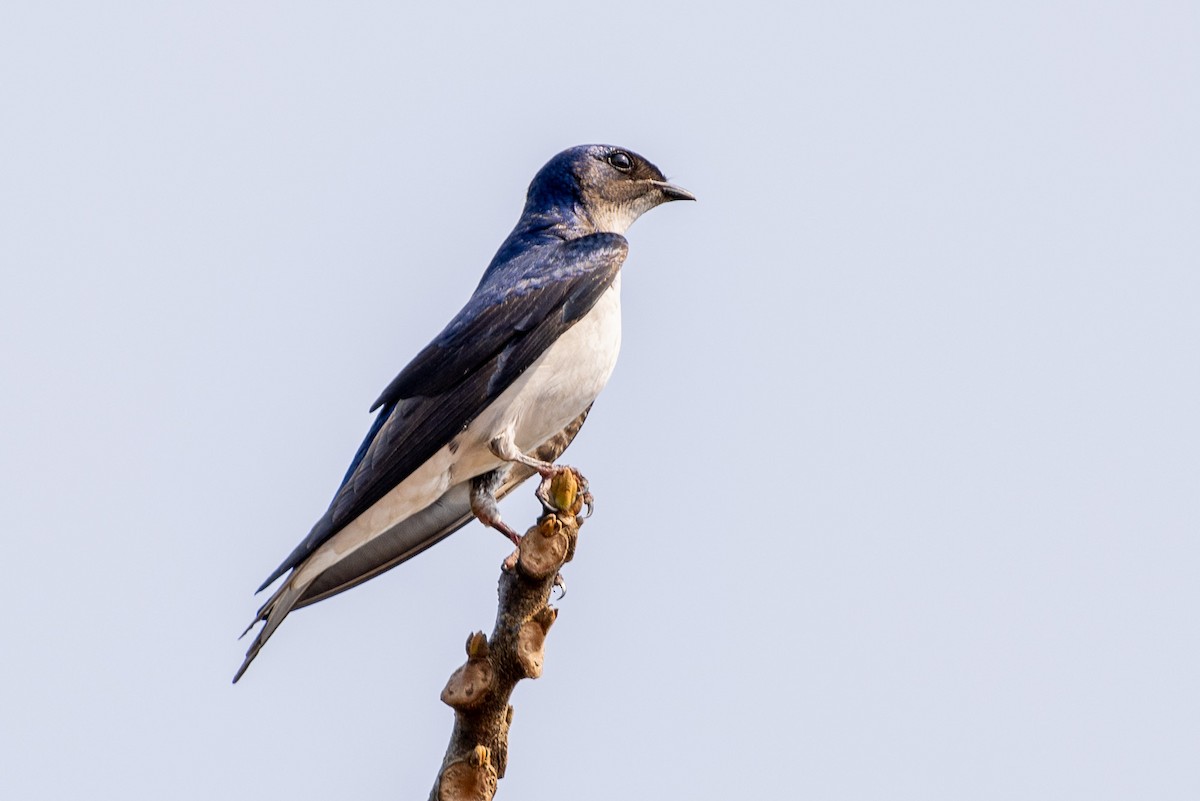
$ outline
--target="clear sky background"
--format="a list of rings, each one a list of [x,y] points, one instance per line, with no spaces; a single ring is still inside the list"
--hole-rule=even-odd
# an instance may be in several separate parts
[[[625,351],[569,458],[589,476],[597,497],[548,647],[545,677],[519,686],[505,799],[1197,799],[1200,795],[1200,7],[1193,2],[1007,2],[983,3],[702,4],[6,3],[0,11],[0,489],[4,512],[0,626],[0,789],[8,799],[424,799],[448,739],[453,714],[437,698],[471,630],[491,628],[503,538],[474,524],[405,567],[289,618],[238,687],[230,686],[260,582],[319,517],[369,423],[368,404],[458,309],[518,215],[529,178],[556,151],[585,141],[621,144],[644,154],[701,201],[657,208],[633,226],[624,277]],[[514,526],[533,519],[532,487],[504,504]]]

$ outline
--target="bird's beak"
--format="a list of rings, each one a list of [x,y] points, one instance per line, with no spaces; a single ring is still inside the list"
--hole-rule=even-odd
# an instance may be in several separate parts
[[[668,201],[679,200],[688,200],[695,201],[696,197],[685,189],[669,183],[660,181],[650,181]]]

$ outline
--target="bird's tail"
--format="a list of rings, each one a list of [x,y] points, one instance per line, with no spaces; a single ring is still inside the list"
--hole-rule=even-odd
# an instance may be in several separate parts
[[[299,583],[294,572],[290,579],[281,585],[258,611],[256,617],[242,634],[243,638],[260,621],[264,622],[263,628],[259,630],[252,641],[242,664],[233,678],[233,683],[237,683],[263,646],[304,594],[310,582]]]

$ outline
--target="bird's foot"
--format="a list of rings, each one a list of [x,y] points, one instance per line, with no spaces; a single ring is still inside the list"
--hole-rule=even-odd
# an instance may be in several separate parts
[[[489,518],[479,517],[480,521],[485,525],[496,530],[505,536],[515,545],[519,546],[522,536],[502,520],[498,514],[494,517]]]
[[[566,591],[566,583],[565,579],[560,572],[555,575],[552,587],[557,587],[560,591],[559,600],[565,597]]]
[[[535,494],[547,512],[562,511],[578,516],[585,506],[587,510],[585,517],[591,517],[595,497],[590,493],[587,479],[574,467],[550,465],[537,471],[543,478]]]
[[[504,522],[497,520],[495,523],[494,527],[510,540],[514,545],[519,546],[522,536]]]

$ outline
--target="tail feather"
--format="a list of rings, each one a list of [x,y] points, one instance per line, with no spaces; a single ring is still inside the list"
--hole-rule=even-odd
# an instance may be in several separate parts
[[[255,618],[242,635],[243,638],[259,621],[264,621],[264,626],[256,635],[250,645],[243,662],[233,678],[233,683],[237,683],[267,641],[303,595],[309,583],[297,584],[295,574],[291,579],[280,586],[267,602],[260,608]]]

